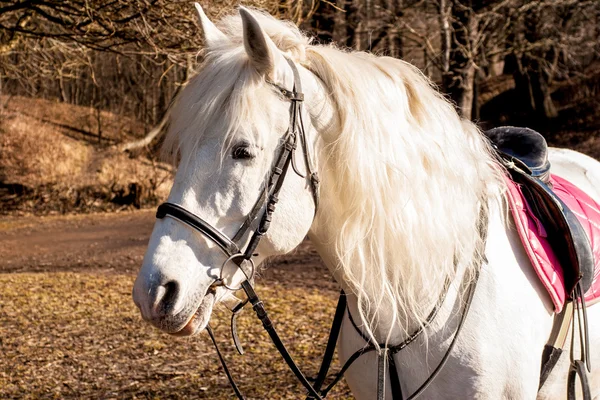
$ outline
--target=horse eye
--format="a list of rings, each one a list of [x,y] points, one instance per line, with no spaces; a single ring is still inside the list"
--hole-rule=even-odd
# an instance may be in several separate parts
[[[251,152],[249,146],[244,144],[245,145],[240,145],[233,148],[232,153],[232,158],[235,159],[246,160],[254,158],[254,156]]]

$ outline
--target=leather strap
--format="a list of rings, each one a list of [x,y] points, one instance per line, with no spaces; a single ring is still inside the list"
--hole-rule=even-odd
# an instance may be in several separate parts
[[[313,386],[316,391],[320,391],[323,384],[326,378],[332,362],[343,320],[347,306],[347,300],[344,291],[342,290],[339,297],[333,321],[331,326],[328,340],[326,348],[317,377],[315,379]],[[314,400],[309,395],[306,400]]]
[[[181,222],[204,234],[216,244],[229,256],[239,253],[239,249],[237,245],[225,235],[217,229],[199,217],[180,206],[176,204],[166,202],[159,206],[156,213],[156,218],[162,219],[166,216],[176,219]]]
[[[399,375],[393,354],[390,352],[388,361],[389,365],[389,369],[390,383],[392,391],[392,399],[403,399],[402,387],[400,382]]]
[[[426,381],[410,396],[406,399],[409,400],[415,399],[422,394],[433,381],[445,365],[456,343],[460,333],[461,332],[473,299],[479,276],[479,271],[477,271],[475,276],[471,282],[470,282],[467,296],[458,327],[446,353],[436,368]]]
[[[377,350],[372,344],[369,344],[364,347],[356,351],[352,354],[344,364],[340,370],[334,376],[334,378],[330,384],[326,388],[321,391],[324,398],[330,390],[339,382],[349,367],[362,355]]]
[[[337,383],[343,374],[362,354],[379,349],[378,358],[378,365],[377,400],[385,400],[385,385],[386,363],[390,364],[390,381],[394,400],[403,400],[402,389],[393,355],[400,351],[417,338],[436,316],[445,298],[449,284],[446,281],[443,293],[424,324],[400,344],[393,346],[382,344],[375,345],[360,329],[355,323],[349,310],[348,315],[350,322],[355,329],[367,343],[366,347],[357,351],[349,358],[335,378],[333,383],[323,392],[325,394]],[[447,362],[462,329],[473,299],[479,276],[480,268],[476,268],[474,277],[469,283],[467,294],[460,319],[452,341],[442,359],[434,371],[414,393],[405,400],[413,400],[422,394],[438,375]],[[487,238],[488,217],[480,209],[478,227],[482,245],[484,249]],[[484,255],[484,250],[479,253]],[[484,257],[483,262],[487,263]]]
[[[451,343],[439,364],[431,374],[416,391],[406,398],[406,400],[412,400],[418,398],[436,378],[448,360],[463,327],[472,301],[478,280],[478,271],[476,275],[469,284],[467,295],[459,323]],[[384,366],[383,374],[385,374],[385,366],[384,359],[391,359],[390,364],[390,376],[396,376],[390,379],[393,400],[404,400],[402,389],[395,363],[393,359],[394,354],[398,352],[406,346],[399,348],[395,346],[396,350],[392,350],[392,348],[384,346],[378,356],[379,360],[379,373],[382,373],[381,366]],[[386,381],[378,376],[378,387],[377,400],[385,400],[385,386],[380,385]]]
[[[229,381],[231,386],[239,400],[245,400],[241,392],[229,370],[226,363],[224,358],[215,339],[214,334],[209,324],[206,329],[212,341],[217,353],[219,359],[226,375]]]
[[[389,358],[394,356],[389,352],[389,347],[381,348],[377,358],[378,358],[378,365],[377,388],[377,398],[382,400],[385,396],[385,387],[386,389],[385,381],[387,370],[387,363]]]
[[[257,316],[262,323],[264,328],[269,335],[272,341],[296,377],[307,390],[312,397],[317,400],[322,400],[321,396],[308,381],[297,365],[281,340],[274,327],[272,322],[269,317],[262,301],[259,299],[249,281],[243,281],[242,286]]]

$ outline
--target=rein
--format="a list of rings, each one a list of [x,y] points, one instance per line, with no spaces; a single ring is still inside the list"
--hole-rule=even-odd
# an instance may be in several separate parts
[[[255,270],[253,257],[258,244],[269,228],[272,218],[285,177],[291,165],[294,172],[301,177],[309,180],[315,207],[315,216],[319,205],[319,178],[310,156],[308,144],[303,124],[301,106],[304,99],[298,70],[294,63],[286,57],[294,75],[294,85],[291,91],[284,88],[273,82],[268,82],[290,101],[290,125],[284,136],[281,150],[267,180],[267,185],[236,234],[231,239],[209,223],[179,205],[167,202],[160,205],[155,216],[160,219],[170,217],[183,223],[202,234],[216,244],[227,257],[221,269],[219,278],[215,280],[214,286],[223,286],[232,291],[244,290],[247,298],[232,309],[231,331],[234,343],[239,353],[244,354],[238,337],[236,319],[246,304],[250,303],[252,307],[272,341],[292,372],[308,392],[307,400],[322,400],[327,394],[340,380],[349,367],[362,355],[374,351],[378,351],[378,400],[383,400],[385,396],[385,376],[389,364],[393,399],[403,399],[401,387],[393,356],[414,341],[434,319],[445,298],[450,282],[445,283],[443,292],[435,307],[429,315],[426,322],[404,341],[394,346],[373,343],[359,328],[353,320],[348,307],[345,293],[341,291],[323,360],[317,376],[311,384],[295,362],[279,336],[261,300],[252,286]],[[351,323],[367,344],[352,355],[325,389],[320,389],[326,381],[346,310]],[[419,396],[435,378],[447,361],[461,330],[474,295],[478,273],[469,284],[464,306],[454,338],[439,365],[421,387],[406,400],[413,399]],[[215,347],[217,354],[230,383],[238,399],[245,400],[228,368],[225,360],[218,346],[210,324],[206,329]],[[233,287],[222,274],[228,262],[232,262],[241,270],[245,277],[239,287]],[[294,155],[299,141],[303,151],[306,174],[300,173]],[[480,212],[480,233],[484,246],[488,219]],[[249,236],[245,250],[242,240]]]

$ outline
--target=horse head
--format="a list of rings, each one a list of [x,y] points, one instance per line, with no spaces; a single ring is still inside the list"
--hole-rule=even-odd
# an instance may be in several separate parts
[[[222,31],[209,20],[197,4],[206,50],[200,71],[188,84],[177,100],[165,144],[180,160],[168,202],[201,219],[210,232],[208,236],[180,221],[185,217],[166,212],[156,222],[143,263],[133,289],[133,298],[145,319],[168,333],[184,335],[194,334],[207,326],[214,304],[226,299],[249,271],[242,268],[226,268],[226,260],[232,256],[209,237],[214,235],[235,241],[236,252],[246,249],[269,206],[277,209],[259,245],[249,255],[257,265],[268,257],[288,252],[296,247],[309,232],[316,212],[316,170],[313,150],[317,137],[313,120],[307,108],[318,109],[317,99],[321,99],[320,110],[324,109],[323,97],[315,94],[318,88],[317,79],[293,60],[302,48],[285,48],[292,31],[275,34],[270,24],[274,18],[243,8],[239,8],[239,17],[231,17],[221,22]],[[293,99],[301,84],[304,91],[303,95],[314,100],[306,108],[301,107],[299,98]],[[274,170],[283,175],[278,184]],[[289,165],[283,166],[282,158],[289,157]],[[279,185],[273,197],[275,183]]]

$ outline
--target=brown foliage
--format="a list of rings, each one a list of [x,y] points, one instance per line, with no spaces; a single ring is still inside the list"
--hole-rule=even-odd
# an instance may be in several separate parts
[[[47,101],[13,97],[2,112],[2,121],[0,125],[0,213],[23,212],[34,212],[38,214],[79,211],[84,212],[152,205],[165,198],[170,185],[171,169],[145,157],[134,159],[111,148],[109,144],[138,137],[144,132],[141,125],[134,121],[118,118],[109,113],[102,112],[99,120],[92,109]],[[102,136],[98,135],[98,120],[102,126]]]

